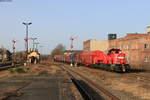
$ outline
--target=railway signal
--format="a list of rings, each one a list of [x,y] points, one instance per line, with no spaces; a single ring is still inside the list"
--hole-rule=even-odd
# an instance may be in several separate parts
[[[71,42],[70,47],[71,52],[74,47],[73,42],[73,41],[78,38],[76,37],[71,36],[70,39]]]
[[[15,48],[16,50],[15,45],[17,41],[18,43],[18,40],[12,40],[12,43],[13,47],[12,45],[13,53],[13,57],[12,66],[15,66]]]
[[[71,36],[70,39],[71,42],[70,47],[70,52],[72,52],[73,48],[74,48],[73,41],[78,38],[76,37]],[[71,63],[70,66],[73,66],[73,63],[71,59]]]

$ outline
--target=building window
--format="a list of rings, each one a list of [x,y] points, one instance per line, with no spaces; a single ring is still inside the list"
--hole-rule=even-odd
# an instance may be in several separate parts
[[[148,48],[150,46],[148,44],[144,44],[144,48]]]
[[[121,45],[120,47],[120,51],[122,49]]]
[[[129,46],[128,44],[128,49],[132,49],[130,44]]]
[[[126,48],[127,50],[131,49],[131,45],[128,44]]]
[[[150,57],[146,56],[144,58],[144,62],[148,62],[148,58]]]
[[[124,50],[126,50],[126,45],[124,45]]]
[[[127,51],[129,49],[129,45],[127,45],[126,47]]]

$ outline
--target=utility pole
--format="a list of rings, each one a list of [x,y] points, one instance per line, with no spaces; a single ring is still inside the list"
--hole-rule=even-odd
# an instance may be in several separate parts
[[[42,49],[43,47],[45,47],[41,45],[38,47],[40,47],[41,55],[43,50]]]
[[[35,40],[38,38],[32,38],[33,42],[32,45],[33,43],[33,52],[35,49]]]
[[[41,58],[40,56],[41,59],[39,60],[43,61],[44,60],[43,47],[45,46],[41,45],[39,46],[40,48],[40,52]]]
[[[26,36],[25,40],[26,44],[25,43],[26,53],[26,61],[27,63],[28,55],[28,26],[32,24],[31,22],[27,23],[28,22],[24,23],[26,22],[21,23],[24,24],[26,27]]]
[[[33,44],[35,44],[35,48],[38,52],[38,45],[41,43],[37,42]]]
[[[13,66],[15,66],[15,45],[17,41],[18,40],[12,40],[13,45],[12,43],[13,55],[12,67]]]

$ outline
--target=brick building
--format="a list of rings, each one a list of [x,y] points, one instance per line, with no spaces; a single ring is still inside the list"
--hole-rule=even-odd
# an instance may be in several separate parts
[[[109,49],[112,48],[120,48],[126,55],[128,63],[130,64],[133,69],[136,68],[134,69],[139,69],[150,70],[150,34],[148,34],[149,32],[147,33],[143,33],[145,34],[141,33],[140,34],[138,33],[131,33],[127,34],[124,38],[115,39],[113,40],[109,40]]]
[[[83,50],[86,51],[90,51],[99,50],[103,51],[107,50],[109,45],[108,44],[108,40],[86,40],[85,42],[84,40],[83,46]]]

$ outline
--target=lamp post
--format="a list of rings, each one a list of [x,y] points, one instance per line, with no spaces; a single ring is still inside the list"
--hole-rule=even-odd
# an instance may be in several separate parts
[[[27,62],[28,49],[28,26],[32,24],[31,22],[27,23],[28,22],[24,23],[26,22],[21,23],[24,24],[26,27],[26,36],[25,40],[26,44],[25,43],[26,48],[25,46],[26,50],[26,60]]]

